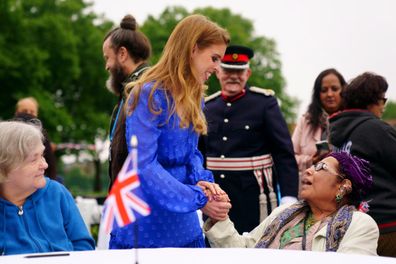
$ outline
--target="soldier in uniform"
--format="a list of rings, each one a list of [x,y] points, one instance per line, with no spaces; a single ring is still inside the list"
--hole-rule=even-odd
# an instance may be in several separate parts
[[[141,32],[137,30],[137,24],[135,18],[130,15],[126,15],[121,21],[120,26],[107,33],[104,39],[103,48],[103,54],[105,61],[105,67],[110,75],[107,84],[109,90],[118,96],[118,101],[112,112],[110,127],[110,142],[109,165],[110,189],[128,154],[127,145],[125,141],[125,116],[123,113],[122,108],[126,98],[126,94],[124,92],[124,88],[127,83],[137,80],[148,67],[147,61],[151,54],[151,45],[147,37]]]
[[[206,98],[206,105],[204,111],[208,124],[208,134],[201,139],[200,148],[206,159],[206,167],[213,172],[215,180],[231,199],[232,207],[229,215],[239,233],[250,231],[260,223],[279,203],[277,199],[277,185],[280,185],[281,203],[296,201],[298,189],[298,171],[290,135],[285,121],[282,115],[273,91],[247,86],[247,81],[251,74],[249,66],[249,60],[254,54],[251,48],[240,46],[228,46],[219,71],[216,75],[221,85],[222,90]]]

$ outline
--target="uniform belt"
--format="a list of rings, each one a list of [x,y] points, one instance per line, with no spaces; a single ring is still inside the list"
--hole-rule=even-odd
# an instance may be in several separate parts
[[[273,163],[272,158],[270,154],[252,157],[232,158],[207,157],[207,169],[214,170],[236,171],[255,170],[259,169],[272,167]]]

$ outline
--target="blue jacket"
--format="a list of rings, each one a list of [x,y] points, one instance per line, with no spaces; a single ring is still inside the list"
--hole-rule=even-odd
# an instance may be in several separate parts
[[[20,209],[15,205],[0,197],[0,254],[4,255],[45,252],[83,250],[94,250],[94,241],[89,234],[73,198],[66,188],[57,182],[47,178],[46,186],[29,196],[22,207],[24,213],[20,214]]]

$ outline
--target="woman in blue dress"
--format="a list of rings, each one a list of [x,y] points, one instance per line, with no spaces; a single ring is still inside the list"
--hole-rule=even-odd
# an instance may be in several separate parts
[[[170,36],[158,63],[147,71],[139,80],[127,86],[131,90],[125,110],[127,114],[126,125],[126,140],[131,151],[130,139],[133,134],[138,137],[138,163],[141,186],[151,210],[151,214],[130,225],[111,231],[110,248],[114,249],[138,247],[205,247],[203,236],[196,211],[200,209],[207,215],[220,219],[225,219],[231,206],[226,195],[213,181],[212,173],[204,169],[202,156],[197,148],[199,134],[206,133],[207,125],[202,111],[204,90],[204,83],[218,68],[229,40],[228,32],[202,15],[191,15],[179,22]],[[137,228],[137,236],[134,235]]]

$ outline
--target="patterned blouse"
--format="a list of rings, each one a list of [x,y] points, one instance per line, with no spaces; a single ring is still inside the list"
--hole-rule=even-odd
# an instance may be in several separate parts
[[[128,115],[126,121],[126,136],[128,144],[128,150],[131,151],[130,141],[131,135],[136,135],[138,140],[138,164],[140,181],[146,200],[151,208],[151,214],[147,217],[141,218],[137,221],[138,239],[137,246],[145,248],[162,247],[204,247],[203,236],[196,211],[206,205],[207,199],[202,190],[196,186],[197,182],[203,180],[213,182],[213,176],[211,172],[204,169],[202,154],[197,150],[198,134],[191,128],[179,128],[180,120],[176,113],[168,116],[169,112],[165,95],[166,91],[160,88],[156,90],[153,96],[153,102],[156,109],[160,108],[162,112],[158,115],[151,113],[148,107],[149,95],[154,83],[146,83],[141,92],[138,104],[132,115]],[[114,249],[131,248],[135,245],[135,223],[122,227],[111,232],[110,247]]]

